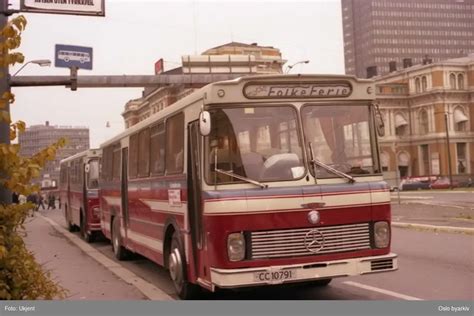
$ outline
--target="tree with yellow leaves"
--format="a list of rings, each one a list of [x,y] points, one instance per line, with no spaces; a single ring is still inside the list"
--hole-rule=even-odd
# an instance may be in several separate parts
[[[33,207],[32,203],[18,204],[0,204],[0,300],[26,300],[63,298],[66,294],[65,290],[52,280],[49,272],[44,270],[42,266],[36,262],[33,254],[27,249],[23,240],[25,234],[24,224],[29,212]],[[65,138],[60,140],[29,158],[20,157],[20,144],[0,144],[0,185],[9,190],[26,196],[39,190],[39,186],[30,185],[32,179],[38,177],[42,168],[48,160],[53,160],[57,150],[65,145]],[[18,16],[10,21],[0,32],[2,39],[0,46],[0,63],[4,66],[13,65],[17,63],[23,63],[24,57],[21,53],[10,51],[19,47],[21,43],[21,34],[27,23],[23,16]],[[12,123],[9,112],[5,109],[8,102],[14,102],[14,95],[6,91],[0,98],[0,119],[10,125],[10,140],[14,141],[20,132],[24,131],[26,127],[24,122],[20,121]]]

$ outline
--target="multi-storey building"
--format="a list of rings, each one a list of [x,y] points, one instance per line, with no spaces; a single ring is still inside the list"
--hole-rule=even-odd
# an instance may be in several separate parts
[[[363,78],[379,74],[389,73],[390,67],[394,68],[422,63],[434,62],[461,57],[474,52],[474,0],[342,0],[342,11],[345,63],[346,74],[351,74]]]
[[[240,74],[244,75],[249,74],[255,74],[282,73],[282,67],[286,60],[283,60],[279,49],[268,46],[258,46],[256,43],[248,44],[232,42],[227,44],[215,47],[207,50],[200,55],[192,56],[187,55],[182,57],[182,67],[159,73],[167,75],[174,74]],[[145,88],[141,98],[132,100],[126,103],[124,112],[122,114],[127,128],[157,112],[193,92],[195,88],[189,88],[176,84],[164,87],[150,88]],[[159,70],[163,68],[160,65]]]
[[[451,165],[451,174],[460,181],[465,181],[474,174],[474,53],[468,56],[425,65],[417,65],[374,78],[376,82],[377,98],[385,123],[385,136],[381,137],[380,143],[382,164],[385,171],[400,171],[400,176],[425,176],[429,175],[444,176],[449,174],[448,166]]]
[[[66,146],[57,151],[55,160],[48,162],[42,171],[39,179],[35,180],[36,183],[41,183],[42,187],[56,186],[59,178],[59,162],[63,159],[88,149],[90,145],[89,140],[89,129],[85,127],[55,126],[51,126],[47,120],[44,125],[34,125],[26,129],[25,132],[19,134],[20,156],[30,157],[57,141],[60,138],[65,138],[67,142]]]

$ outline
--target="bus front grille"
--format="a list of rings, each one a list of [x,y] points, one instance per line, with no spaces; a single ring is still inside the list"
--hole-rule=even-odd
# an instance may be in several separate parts
[[[332,226],[309,228],[280,230],[262,231],[250,232],[251,250],[251,259],[259,259],[289,257],[295,257],[317,255],[371,249],[369,223],[355,224]]]

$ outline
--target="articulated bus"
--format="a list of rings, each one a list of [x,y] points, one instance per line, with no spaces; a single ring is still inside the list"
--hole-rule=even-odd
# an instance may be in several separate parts
[[[212,83],[148,118],[101,145],[103,152],[101,171],[100,200],[102,231],[111,241],[116,258],[123,259],[135,251],[168,269],[179,298],[190,298],[201,287],[211,291],[221,288],[238,288],[299,282],[322,286],[327,285],[332,278],[392,271],[397,270],[397,255],[391,252],[391,214],[389,189],[383,180],[376,136],[383,131],[383,122],[374,101],[375,89],[373,82],[347,76],[287,75],[245,76],[235,80]]]
[[[98,192],[99,186],[99,161],[101,154],[101,149],[90,149],[85,151],[64,159],[60,163],[60,190],[61,208],[64,213],[65,218],[69,231],[73,231],[80,230],[82,238],[88,242],[93,242],[97,235],[101,233],[100,219],[99,198]]]

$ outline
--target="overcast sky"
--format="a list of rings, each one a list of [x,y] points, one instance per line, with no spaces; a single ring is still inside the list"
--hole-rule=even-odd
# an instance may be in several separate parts
[[[225,1],[106,0],[106,17],[98,17],[42,14],[24,14],[29,22],[23,34],[20,50],[25,56],[25,61],[40,59],[52,59],[53,67],[42,67],[32,64],[25,67],[19,75],[69,75],[69,70],[65,68],[54,68],[54,44],[63,44],[93,47],[93,70],[79,70],[79,75],[149,75],[153,74],[154,62],[160,58],[165,59],[165,70],[180,67],[181,55],[198,54],[209,48],[235,41],[279,48],[289,64],[308,59],[310,63],[296,66],[292,72],[325,74],[329,73],[344,74],[344,64],[340,0],[284,1]],[[29,126],[49,121],[51,125],[82,126],[89,127],[91,147],[96,147],[123,130],[123,120],[121,114],[127,101],[141,96],[142,89],[132,88],[80,88],[75,92],[63,87],[33,87],[29,88],[12,88],[17,100],[11,107],[13,120],[23,119]],[[10,73],[14,73],[20,66],[11,67]],[[15,5],[18,0],[9,0]],[[111,128],[105,127],[108,120]]]

